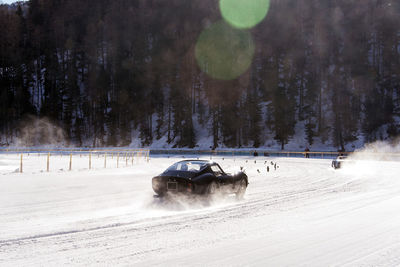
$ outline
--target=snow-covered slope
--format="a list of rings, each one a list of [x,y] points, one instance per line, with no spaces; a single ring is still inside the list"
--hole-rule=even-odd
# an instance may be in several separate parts
[[[18,157],[11,155],[0,155],[0,266],[52,265],[69,264],[74,265],[185,266],[190,265],[205,266],[303,266],[347,265],[352,266],[395,266],[400,264],[400,178],[400,162],[361,162],[336,171],[330,168],[330,161],[321,159],[269,158],[248,158],[244,157],[228,158],[214,158],[225,170],[233,172],[243,165],[248,173],[250,183],[244,200],[238,202],[232,197],[221,198],[212,203],[203,200],[191,201],[183,197],[173,202],[156,200],[151,189],[151,177],[163,171],[167,166],[181,158],[155,157],[148,162],[138,161],[132,166],[116,168],[110,164],[111,169],[101,169],[101,158],[93,171],[85,170],[86,160],[82,159],[82,166],[71,172],[65,171],[65,159],[60,159],[49,173],[41,173],[43,158],[30,156],[24,174],[12,172],[18,167]],[[272,166],[270,161],[277,162],[278,168],[267,173],[267,165]]]

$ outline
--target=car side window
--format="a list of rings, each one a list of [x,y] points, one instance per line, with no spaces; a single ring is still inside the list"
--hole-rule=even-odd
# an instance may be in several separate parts
[[[219,166],[215,165],[212,165],[211,168],[215,175],[218,177],[223,175],[223,171],[221,170]]]

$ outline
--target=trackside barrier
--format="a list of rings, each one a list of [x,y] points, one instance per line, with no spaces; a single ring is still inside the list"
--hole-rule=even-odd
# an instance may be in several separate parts
[[[227,157],[246,156],[251,157],[255,157],[255,153],[259,157],[287,157],[304,158],[306,157],[320,159],[333,159],[340,155],[348,156],[358,152],[352,152],[316,151],[305,152],[303,151],[276,151],[256,149],[240,150],[195,150],[183,149],[181,150],[177,149],[167,150],[160,149],[158,150],[151,150],[150,153],[152,156],[161,155],[182,156],[186,155],[191,156],[210,156],[210,158],[215,157]],[[400,160],[400,153],[391,153],[369,152],[362,152],[363,157],[370,157],[372,158],[377,156],[385,158],[391,158]]]
[[[154,156],[159,155],[177,156],[188,155],[188,157],[199,156],[210,156],[210,160],[214,157],[227,157],[246,156],[256,158],[255,154],[260,157],[292,157],[303,158],[307,155],[311,158],[322,158],[330,159],[335,158],[339,155],[350,155],[355,152],[340,152],[324,151],[320,152],[312,151],[308,152],[257,150],[252,149],[246,150],[198,150],[184,149],[180,150],[176,149],[169,150],[129,149],[98,149],[94,150],[90,149],[32,149],[28,148],[22,149],[10,149],[0,148],[0,154],[19,154],[19,174],[26,170],[26,162],[32,158],[29,156],[37,154],[38,158],[46,154],[46,171],[50,172],[51,157],[59,155],[61,159],[63,155],[69,155],[69,163],[66,162],[69,171],[73,171],[73,159],[79,155],[80,158],[88,156],[88,167],[90,171],[93,167],[92,156],[97,154],[97,158],[104,157],[104,168],[107,168],[107,158],[111,153],[111,160],[114,160],[114,154],[116,154],[116,167],[119,168],[120,154],[125,155],[125,166],[129,167],[129,158],[132,167],[136,162],[139,163],[141,158],[146,162],[150,162],[150,155]],[[367,158],[378,156],[384,159],[393,159],[400,160],[400,153],[362,152],[362,156]]]
[[[349,155],[354,152],[334,152],[330,151],[316,152],[309,152],[287,151],[281,151],[259,150],[198,150],[184,150],[186,149],[178,150],[164,150],[160,149],[158,150],[151,150],[149,154],[154,155],[192,155],[215,156],[228,156],[232,157],[239,156],[255,156],[255,151],[257,156],[272,157],[299,157],[303,158],[307,154],[312,158],[334,158],[339,155]]]
[[[88,158],[88,168],[89,170],[93,169],[93,161],[97,161],[92,156],[97,154],[97,160],[104,156],[104,168],[107,168],[107,157],[110,153],[113,160],[114,153],[117,153],[116,162],[116,167],[119,168],[120,155],[125,161],[125,167],[129,167],[130,162],[132,167],[135,163],[135,158],[139,164],[141,158],[145,162],[149,162],[150,151],[147,149],[120,149],[122,150],[114,149],[98,149],[94,150],[84,149],[31,149],[27,148],[23,149],[8,149],[0,148],[0,154],[19,154],[19,167],[18,172],[23,173],[26,169],[26,163],[32,158],[29,156],[37,154],[38,159],[42,155],[46,155],[45,159],[46,163],[46,167],[45,168],[46,172],[50,172],[51,166],[51,159],[57,156],[62,160],[64,155],[70,157],[65,157],[69,160],[65,162],[69,171],[73,171],[73,158],[78,156],[81,158],[87,156]]]

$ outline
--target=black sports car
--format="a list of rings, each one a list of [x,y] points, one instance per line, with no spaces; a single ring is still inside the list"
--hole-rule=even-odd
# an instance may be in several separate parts
[[[185,160],[174,164],[161,174],[152,179],[152,185],[153,189],[158,196],[164,196],[167,192],[172,193],[180,193],[206,195],[211,195],[217,192],[231,194],[235,194],[238,199],[240,199],[244,196],[248,183],[248,176],[243,172],[239,172],[233,175],[225,173],[217,163],[211,161],[201,160]]]

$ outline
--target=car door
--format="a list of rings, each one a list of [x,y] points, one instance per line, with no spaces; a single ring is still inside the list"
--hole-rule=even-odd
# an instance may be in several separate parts
[[[212,166],[211,164],[211,169],[216,177],[218,182],[220,185],[222,187],[226,189],[231,189],[231,188],[233,185],[232,181],[231,176],[226,174],[218,164],[213,164]]]

